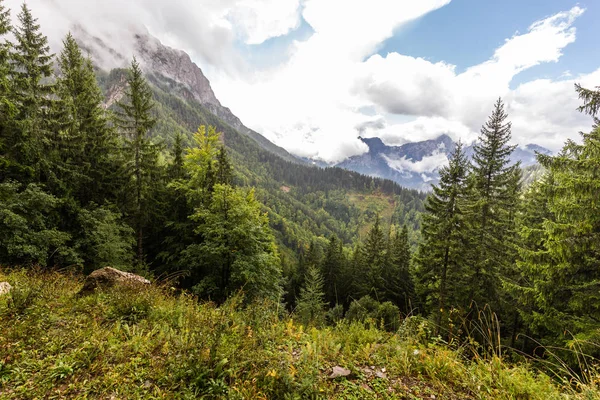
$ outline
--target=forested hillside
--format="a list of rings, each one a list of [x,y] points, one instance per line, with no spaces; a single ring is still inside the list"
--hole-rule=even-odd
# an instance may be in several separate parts
[[[576,86],[582,105],[580,111],[594,117],[594,124],[580,143],[569,141],[557,156],[539,155],[539,179],[525,183],[520,164],[510,163],[512,127],[502,99],[498,99],[482,127],[470,159],[459,141],[429,196],[391,182],[340,169],[311,167],[249,131],[241,131],[215,115],[221,113],[198,101],[184,85],[147,70],[133,56],[128,69],[98,70],[71,34],[65,36],[60,54],[51,54],[46,35],[25,3],[14,22],[0,0],[0,268],[16,272],[5,273],[16,287],[0,310],[13,321],[27,315],[35,300],[34,291],[17,285],[36,285],[53,271],[69,272],[75,278],[109,265],[163,282],[179,297],[222,305],[234,300],[246,318],[253,318],[258,303],[279,310],[272,317],[292,318],[317,335],[330,329],[356,329],[356,336],[410,329],[423,341],[420,351],[430,346],[448,346],[468,363],[480,360],[531,362],[534,367],[560,380],[595,385],[600,345],[600,122],[596,117],[600,107],[600,91]],[[99,312],[98,319],[133,327],[153,313],[151,302],[169,301],[159,292],[150,301],[132,293],[114,319]],[[0,382],[14,382],[19,369],[0,357]],[[217,380],[216,348],[210,347],[207,376]],[[362,342],[373,355],[385,336]],[[217,328],[215,343],[237,321]],[[222,383],[234,387],[236,374],[228,371]],[[462,393],[473,394],[473,385],[461,381]],[[199,384],[196,395],[208,395],[209,385]],[[62,291],[63,299],[74,295],[72,288]],[[272,329],[287,329],[277,320]],[[19,329],[10,332],[20,342]],[[109,301],[100,294],[93,301]]]

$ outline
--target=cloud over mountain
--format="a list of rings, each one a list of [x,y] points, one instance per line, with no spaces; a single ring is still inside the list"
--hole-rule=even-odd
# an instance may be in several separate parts
[[[397,51],[382,55],[376,53],[384,42],[407,24],[447,5],[451,0],[398,1],[394,0],[171,0],[106,0],[99,2],[72,0],[27,0],[50,37],[54,51],[60,50],[60,40],[75,23],[84,26],[89,33],[102,38],[124,54],[132,53],[132,33],[144,28],[167,45],[187,51],[201,67],[210,80],[218,98],[248,125],[276,143],[301,156],[336,162],[369,150],[357,135],[383,137],[389,145],[431,139],[443,134],[469,142],[474,140],[498,96],[504,97],[513,125],[514,142],[523,144],[535,142],[555,150],[569,137],[577,139],[577,131],[589,129],[590,120],[574,111],[579,104],[572,86],[576,82],[595,87],[600,81],[600,70],[582,75],[572,72],[556,79],[536,79],[511,87],[511,83],[519,73],[541,64],[557,62],[577,37],[575,24],[585,10],[578,6],[535,21],[522,33],[515,33],[495,49],[490,48],[488,60],[463,69],[444,61],[434,62]],[[8,0],[8,6],[17,11],[22,0]],[[260,63],[247,55],[266,54]]]

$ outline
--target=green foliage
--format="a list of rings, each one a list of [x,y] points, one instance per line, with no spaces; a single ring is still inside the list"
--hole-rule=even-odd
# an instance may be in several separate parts
[[[19,25],[13,29],[16,42],[10,47],[9,58],[11,66],[9,70],[10,86],[9,100],[14,106],[16,113],[8,122],[4,136],[5,160],[8,160],[7,177],[15,179],[17,174],[24,175],[31,181],[43,179],[48,170],[48,166],[44,164],[44,146],[49,133],[49,122],[48,113],[52,102],[49,97],[53,91],[53,85],[48,82],[52,74],[52,56],[48,44],[47,37],[40,32],[40,27],[27,5],[23,4],[18,15]]]
[[[396,229],[395,233],[391,233],[388,240],[387,259],[386,266],[383,274],[383,298],[392,302],[400,307],[405,315],[411,314],[414,305],[412,304],[415,299],[415,291],[413,279],[410,266],[411,256],[408,233],[408,229],[405,224],[401,230]]]
[[[423,217],[422,233],[423,239],[419,246],[416,258],[416,274],[421,300],[427,311],[437,316],[437,324],[440,329],[447,319],[448,307],[468,307],[468,296],[469,286],[466,280],[466,244],[468,239],[466,222],[464,218],[465,202],[467,191],[467,182],[468,162],[460,141],[453,151],[449,160],[449,165],[440,170],[440,183],[433,186],[433,190],[426,202],[426,212]]]
[[[83,209],[79,212],[78,221],[81,227],[81,234],[75,242],[78,249],[84,257],[84,264],[88,269],[93,270],[107,266],[111,266],[122,270],[129,268],[132,264],[132,248],[134,243],[133,236],[133,229],[126,225],[122,219],[121,214],[105,207],[97,207],[90,209]]]
[[[243,289],[249,299],[266,297],[277,301],[281,295],[281,268],[273,236],[268,225],[268,218],[262,211],[251,190],[237,189],[221,184],[215,184],[211,203],[205,207],[199,207],[191,218],[198,224],[196,230],[201,237],[201,243],[190,245],[186,250],[184,256],[192,270],[193,275],[201,277],[195,289],[198,294],[221,301],[237,290]]]
[[[520,223],[519,269],[521,273],[519,280],[512,287],[519,295],[521,313],[528,327],[539,335],[544,343],[583,349],[591,355],[598,356],[598,322],[600,318],[600,299],[597,288],[600,283],[598,268],[600,261],[600,213],[598,199],[600,191],[600,129],[597,118],[591,132],[583,134],[583,141],[580,145],[570,140],[556,157],[539,156],[540,161],[547,170],[545,177],[528,191]],[[597,110],[594,103],[599,93],[587,94],[580,89],[584,103],[582,110],[592,113]]]
[[[109,120],[103,105],[103,95],[97,83],[91,60],[85,58],[72,35],[68,34],[63,43],[65,47],[58,58],[59,71],[57,77],[55,94],[59,98],[53,103],[54,131],[53,143],[49,147],[51,168],[48,185],[54,194],[63,197],[69,196],[85,207],[90,203],[103,204],[108,201],[114,203],[118,201],[121,188],[125,182],[122,175],[123,166],[119,149],[120,145],[116,130],[109,124]]]
[[[43,191],[38,185],[30,184],[25,187],[15,182],[0,183],[0,260],[13,265],[50,265],[62,258],[67,262],[79,262],[78,257],[68,245],[70,234],[58,230],[50,224],[52,214],[59,204],[59,200],[50,194]]]
[[[137,241],[136,250],[136,260],[139,267],[144,263],[144,230],[153,215],[154,195],[157,190],[157,184],[161,182],[160,176],[161,172],[158,165],[159,146],[152,142],[149,131],[156,125],[156,120],[151,114],[154,103],[152,99],[152,93],[139,64],[134,57],[128,72],[127,85],[125,92],[125,100],[118,103],[118,108],[116,122],[121,133],[125,138],[126,167],[128,172],[131,195],[128,200],[130,205],[130,214],[135,228]]]
[[[303,324],[318,326],[322,325],[325,319],[325,306],[326,306],[324,290],[324,281],[318,269],[314,266],[310,266],[307,271],[303,286],[299,296],[296,308],[296,313]]]
[[[346,314],[346,319],[363,323],[371,323],[378,327],[380,326],[388,331],[397,331],[400,326],[400,312],[397,306],[390,302],[380,303],[369,296],[365,296],[360,299],[352,302]]]
[[[511,123],[506,121],[507,117],[503,103],[500,98],[495,104],[494,109],[487,122],[482,128],[478,143],[474,149],[472,172],[469,177],[471,186],[467,198],[467,203],[464,213],[468,228],[469,244],[462,250],[468,252],[466,264],[469,268],[464,272],[469,282],[468,306],[476,304],[479,308],[489,304],[496,312],[500,312],[504,306],[511,306],[502,304],[502,277],[508,273],[516,258],[513,249],[515,236],[514,215],[515,215],[521,175],[519,164],[509,166],[511,154],[516,146],[508,144],[511,139]]]
[[[415,338],[421,328],[404,337],[358,323],[341,323],[335,328],[305,329],[288,318],[280,319],[273,303],[261,302],[241,307],[238,298],[217,307],[210,303],[199,304],[185,292],[175,296],[170,290],[152,286],[133,294],[129,288],[109,290],[84,297],[75,296],[82,283],[81,276],[17,271],[6,274],[0,270],[0,281],[9,281],[14,287],[35,288],[35,295],[22,314],[11,313],[6,297],[0,297],[0,346],[3,350],[0,366],[0,391],[5,398],[89,397],[156,398],[178,399],[207,398],[247,399],[254,398],[432,398],[489,399],[574,400],[595,398],[599,391],[592,385],[581,385],[578,390],[569,384],[561,385],[526,365],[511,365],[498,358],[468,360],[459,352],[431,343],[420,344]],[[332,366],[349,368],[353,373],[349,378],[328,379]]]

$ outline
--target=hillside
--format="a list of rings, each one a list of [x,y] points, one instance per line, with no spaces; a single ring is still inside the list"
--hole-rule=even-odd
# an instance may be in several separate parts
[[[186,293],[176,294],[165,284],[141,290],[133,287],[118,288],[82,297],[75,295],[83,283],[80,275],[0,270],[0,281],[7,280],[15,289],[8,295],[0,296],[0,399],[44,398],[120,398],[295,399],[306,398],[391,399],[594,399],[600,394],[591,387],[580,387],[581,393],[555,383],[548,376],[535,372],[526,364],[510,366],[495,357],[469,359],[469,348],[454,351],[427,338],[427,327],[420,319],[410,318],[403,321],[398,333],[388,333],[374,327],[374,322],[364,324],[344,321],[335,326],[321,329],[307,328],[266,302],[241,308],[239,295],[220,307],[197,301]],[[348,377],[330,378],[334,366],[347,369]]]
[[[258,196],[269,215],[272,227],[277,231],[278,243],[287,249],[287,254],[293,258],[318,237],[326,238],[334,234],[341,238],[345,243],[350,243],[373,222],[377,213],[364,213],[360,211],[369,206],[356,201],[350,202],[349,198],[360,198],[359,194],[372,194],[385,197],[396,211],[394,221],[385,217],[385,223],[408,224],[412,232],[418,230],[425,194],[411,189],[406,189],[391,181],[367,176],[355,172],[333,167],[320,168],[304,162],[271,143],[267,139],[243,126],[229,111],[221,106],[213,95],[204,100],[199,93],[212,93],[209,82],[204,78],[202,87],[189,84],[190,76],[203,76],[201,70],[189,60],[189,56],[162,45],[154,39],[146,38],[142,44],[149,40],[153,40],[162,59],[174,57],[168,64],[175,64],[181,57],[190,63],[189,77],[178,75],[178,81],[167,76],[164,67],[152,70],[153,63],[147,70],[147,77],[152,89],[155,105],[153,112],[158,122],[151,134],[168,149],[172,146],[175,136],[181,134],[186,145],[191,144],[191,137],[200,125],[214,126],[223,134],[222,139],[230,152],[235,169],[237,182],[243,186],[256,187]],[[126,69],[114,69],[109,72],[98,71],[98,81],[104,92],[107,106],[113,107],[122,95],[125,87]],[[280,191],[281,186],[291,187],[290,191]],[[216,115],[227,116],[228,123]],[[142,46],[141,55],[149,57]]]

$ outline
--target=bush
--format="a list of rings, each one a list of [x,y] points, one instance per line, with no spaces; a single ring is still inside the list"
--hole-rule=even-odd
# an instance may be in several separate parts
[[[365,296],[360,299],[352,302],[346,315],[346,318],[351,322],[356,321],[364,323],[374,322],[378,328],[380,323],[385,330],[392,332],[398,330],[400,326],[400,312],[399,308],[389,301],[388,302],[380,303],[369,296]]]
[[[336,325],[343,320],[344,316],[344,310],[343,305],[339,304],[337,304],[327,312],[327,319],[330,324],[335,325]]]

